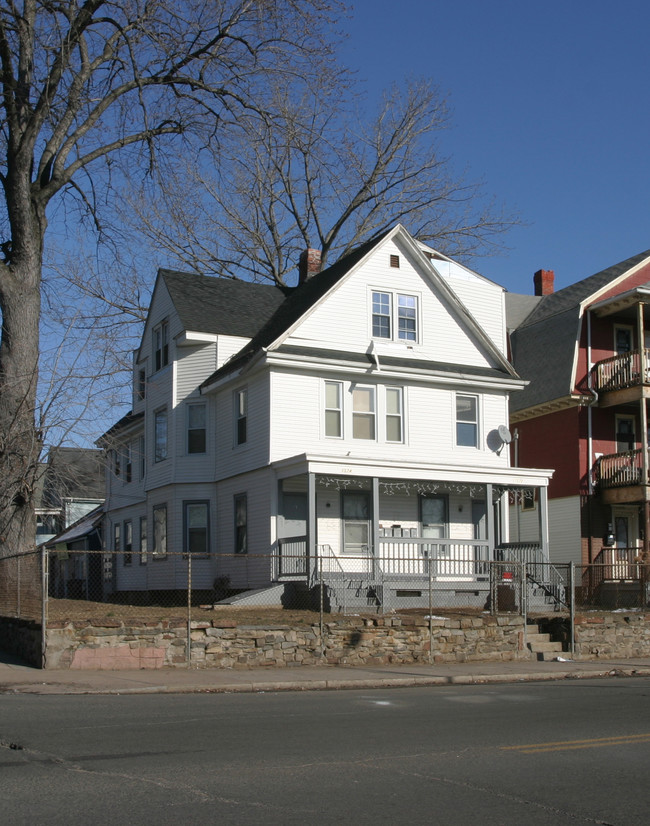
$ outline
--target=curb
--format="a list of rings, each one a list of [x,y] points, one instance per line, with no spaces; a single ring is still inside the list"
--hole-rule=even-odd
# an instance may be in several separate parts
[[[73,685],[38,683],[39,684],[0,685],[0,694],[104,695],[151,694],[182,694],[263,693],[268,692],[349,690],[429,686],[474,685],[594,679],[618,677],[629,678],[650,676],[650,668],[617,668],[598,671],[594,670],[563,671],[540,673],[459,675],[455,676],[417,676],[402,678],[309,680],[296,681],[240,682],[220,685],[172,686],[167,685],[117,688],[77,688]]]

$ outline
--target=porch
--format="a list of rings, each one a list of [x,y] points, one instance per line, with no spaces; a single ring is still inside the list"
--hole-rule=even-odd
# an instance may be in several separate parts
[[[278,490],[278,509],[274,580],[308,588],[324,581],[333,610],[356,603],[360,609],[380,606],[395,608],[426,606],[432,590],[437,594],[436,604],[453,605],[456,598],[484,609],[490,594],[490,567],[493,562],[518,561],[514,548],[526,546],[529,559],[548,564],[548,538],[546,484],[523,487],[487,482],[417,479],[403,479],[306,473],[280,479]],[[537,502],[531,540],[525,543],[509,543],[509,508],[526,500]],[[446,593],[449,603],[440,602]]]

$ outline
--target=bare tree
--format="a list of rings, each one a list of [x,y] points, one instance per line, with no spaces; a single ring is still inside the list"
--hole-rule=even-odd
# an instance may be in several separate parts
[[[0,178],[3,187],[0,280],[0,310],[2,317],[0,358],[0,554],[30,548],[34,543],[33,484],[43,437],[36,424],[42,273],[48,207],[56,196],[71,196],[90,213],[101,230],[101,207],[122,183],[113,157],[127,152],[129,175],[135,169],[153,170],[161,151],[197,153],[230,129],[247,111],[265,113],[270,102],[268,80],[281,72],[287,89],[295,87],[311,76],[329,72],[328,46],[337,0],[119,0],[22,0],[6,0],[0,6],[1,159]]]
[[[517,222],[485,198],[480,183],[470,182],[455,171],[451,159],[441,151],[440,140],[450,121],[447,101],[437,88],[427,81],[412,81],[403,89],[396,86],[385,95],[374,119],[359,111],[360,100],[347,89],[322,82],[299,97],[284,93],[276,95],[270,113],[247,113],[225,140],[212,147],[212,162],[198,164],[181,158],[165,168],[160,190],[164,197],[153,199],[145,186],[131,204],[139,227],[157,247],[185,267],[229,277],[286,284],[294,276],[299,252],[309,245],[320,248],[322,262],[333,261],[364,240],[370,240],[398,221],[404,222],[412,233],[450,255],[466,260],[502,247],[503,232]]]

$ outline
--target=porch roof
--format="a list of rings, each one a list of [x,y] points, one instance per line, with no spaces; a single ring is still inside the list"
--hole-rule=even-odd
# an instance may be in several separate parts
[[[550,479],[554,472],[552,469],[496,467],[481,467],[466,465],[449,465],[430,463],[383,461],[345,457],[324,456],[304,453],[272,463],[271,467],[275,470],[279,479],[306,473],[347,477],[376,477],[382,479],[424,481],[455,482],[470,484],[492,484],[504,487],[547,487]]]

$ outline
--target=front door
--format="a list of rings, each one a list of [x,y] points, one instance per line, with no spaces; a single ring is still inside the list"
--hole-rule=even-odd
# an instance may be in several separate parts
[[[363,491],[344,491],[342,495],[343,533],[343,551],[352,554],[367,554],[370,548],[371,518],[371,496],[369,492]]]
[[[636,553],[638,530],[638,515],[634,512],[622,509],[613,511],[615,545],[614,552],[612,578],[621,580],[630,578],[630,569]]]

